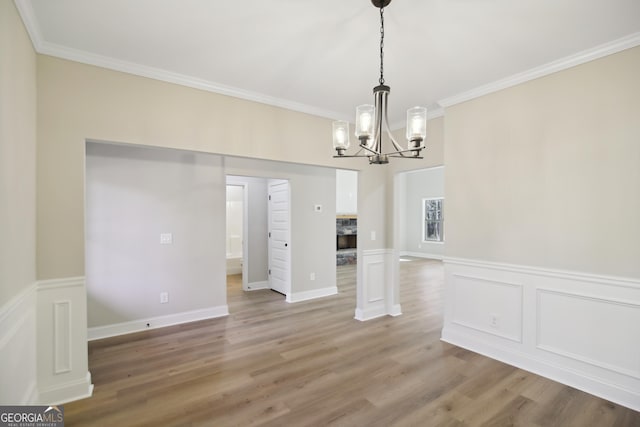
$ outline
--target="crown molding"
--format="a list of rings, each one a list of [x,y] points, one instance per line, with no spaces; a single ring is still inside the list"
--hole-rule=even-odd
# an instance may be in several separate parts
[[[30,1],[24,0],[14,0],[15,5],[32,42],[34,48],[39,54],[42,44],[42,39],[36,17]]]
[[[344,119],[344,114],[293,101],[218,83],[195,77],[117,59],[46,42],[43,42],[38,53],[82,63],[125,73],[157,80],[237,98],[308,114],[331,119]]]
[[[255,102],[330,119],[348,120],[344,114],[293,101],[218,83],[153,67],[138,64],[63,46],[44,41],[39,30],[38,22],[30,2],[26,0],[14,0],[16,6],[37,53],[56,57],[108,69],[175,84]]]
[[[242,89],[194,77],[82,51],[43,41],[35,14],[29,0],[13,0],[16,6],[37,53],[61,58],[175,84],[273,106],[335,120],[351,120],[345,114],[323,109],[317,107]],[[445,108],[470,100],[591,61],[640,45],[640,31],[621,38],[543,65],[438,101],[439,108],[430,110],[428,114],[428,119],[445,116]],[[390,127],[394,130],[404,128],[405,123],[395,123]]]
[[[438,103],[445,108],[504,89],[585,63],[640,45],[640,32],[638,32],[575,54],[508,77],[441,100]]]

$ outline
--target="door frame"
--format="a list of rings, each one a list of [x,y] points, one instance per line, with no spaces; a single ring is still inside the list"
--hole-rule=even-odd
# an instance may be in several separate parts
[[[271,227],[272,214],[271,193],[272,186],[277,185],[286,184],[287,188],[287,223],[286,240],[287,246],[286,275],[285,292],[284,292],[287,302],[290,302],[291,296],[291,256],[292,252],[291,247],[291,187],[289,179],[269,179],[267,184],[269,201],[268,202],[268,248],[268,285],[269,289],[272,289],[272,277],[271,273],[272,265],[272,243],[271,236],[272,232]]]

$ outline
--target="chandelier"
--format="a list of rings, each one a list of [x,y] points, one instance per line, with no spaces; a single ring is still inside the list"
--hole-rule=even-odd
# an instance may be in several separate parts
[[[420,159],[420,151],[426,147],[422,144],[426,137],[427,110],[423,107],[412,107],[407,112],[406,137],[408,142],[406,149],[402,148],[393,137],[388,123],[387,110],[387,103],[390,87],[385,85],[383,61],[384,53],[384,9],[392,0],[371,0],[372,4],[380,10],[380,70],[379,85],[373,88],[374,100],[374,105],[367,104],[358,106],[356,112],[355,135],[358,139],[360,148],[354,155],[347,155],[346,152],[350,145],[349,136],[349,123],[345,121],[333,121],[333,145],[337,154],[333,157],[369,157],[369,164],[387,164],[390,157],[396,157]],[[388,141],[392,144],[393,150],[383,153],[383,139]]]

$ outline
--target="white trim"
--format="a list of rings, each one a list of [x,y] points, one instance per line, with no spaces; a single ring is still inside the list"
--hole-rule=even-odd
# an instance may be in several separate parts
[[[574,298],[627,307],[631,307],[640,311],[640,304],[613,298],[603,298],[576,292],[567,292],[550,289],[540,288],[536,288],[536,348],[558,355],[583,362],[601,368],[605,369],[638,379],[640,380],[640,370],[632,370],[623,368],[572,352],[542,343],[540,322],[542,321],[542,316],[540,312],[542,306],[540,300],[542,294],[565,296],[563,297]]]
[[[65,373],[72,372],[72,358],[73,350],[71,346],[72,342],[71,317],[72,309],[71,304],[71,300],[67,300],[55,301],[53,303],[53,371],[54,375],[59,375]]]
[[[374,249],[364,250],[363,248],[362,253],[363,257],[373,256],[378,255],[386,255],[391,253],[394,251],[391,249]]]
[[[633,358],[639,348],[632,329],[640,314],[640,280],[508,264],[456,258],[445,258],[445,312],[442,336],[443,340],[535,373],[636,410],[640,410],[640,372]],[[455,319],[455,307],[458,299],[465,296],[455,293],[456,277],[467,277],[476,281],[501,282],[522,287],[522,304],[517,309],[522,322],[522,342],[515,342],[484,327],[483,323],[463,324]],[[574,343],[564,346],[564,337],[573,332],[560,324],[556,327],[562,316],[572,316],[575,307],[569,303],[558,317],[545,317],[548,313],[542,310],[541,295],[557,295],[579,300],[594,301],[612,306],[606,309],[618,313],[617,307],[632,308],[622,317],[614,319],[593,320],[599,324],[606,321],[606,329],[602,328]],[[515,307],[509,301],[486,297],[486,311],[508,312]],[[616,345],[603,344],[597,348],[614,348],[609,351],[590,351],[591,344],[598,346],[600,339],[610,338]],[[541,336],[551,331],[557,331],[547,339]],[[574,314],[590,317],[583,309]],[[625,347],[629,349],[623,354],[618,353]]]
[[[524,286],[519,283],[510,282],[477,276],[464,274],[459,274],[453,273],[452,276],[455,277],[474,281],[487,283],[492,285],[517,289],[519,293],[519,317],[520,327],[516,335],[511,335],[504,333],[499,330],[493,330],[482,325],[474,324],[456,319],[456,306],[454,300],[454,314],[451,320],[451,323],[472,329],[512,341],[521,344],[523,343],[524,330],[524,322],[522,318],[524,295]]]
[[[489,344],[481,338],[463,332],[459,330],[452,330],[444,326],[442,333],[441,340],[450,344],[467,349],[491,358],[576,388],[617,403],[640,412],[640,391],[628,389],[607,381],[602,378],[590,376],[581,371],[576,371],[566,366],[561,366],[534,356],[529,353],[517,351],[510,347],[497,345],[493,343]]]
[[[640,289],[640,280],[632,278],[628,278],[613,276],[608,276],[586,273],[563,270],[542,268],[538,267],[518,265],[460,258],[445,257],[443,261],[447,264],[481,268],[527,274],[570,280],[583,281],[635,289]]]
[[[357,277],[357,303],[354,318],[360,321],[364,321],[387,315],[398,316],[402,314],[401,305],[396,299],[396,295],[398,279],[399,257],[397,250],[387,248],[382,249],[358,250]],[[381,267],[375,272],[369,271],[372,266]]]
[[[84,287],[85,283],[85,277],[81,276],[65,278],[42,280],[36,282],[36,286],[38,291],[58,289],[69,287]]]
[[[135,320],[114,324],[88,328],[88,339],[89,341],[152,329],[207,319],[227,316],[229,313],[227,305],[223,305],[204,309],[201,309],[167,315]]]
[[[267,281],[259,281],[257,282],[252,282],[248,283],[247,287],[247,291],[253,291],[265,289],[270,289],[269,286],[269,282]]]
[[[344,114],[302,103],[257,92],[251,91],[196,77],[169,71],[163,69],[139,64],[72,48],[44,41],[36,47],[34,42],[34,47],[38,53],[124,73],[192,88],[254,102],[312,115],[335,120],[349,120]]]
[[[438,103],[445,108],[514,86],[551,74],[564,70],[640,45],[640,32],[625,36],[621,38],[577,53],[514,75],[441,100]]]
[[[402,315],[402,311],[401,306],[400,304],[392,304],[389,309],[387,314],[393,317],[396,317]]]
[[[439,260],[441,261],[444,259],[444,255],[440,254],[428,253],[408,251],[400,251],[400,257],[407,256],[419,258]],[[439,243],[441,244],[445,242],[427,242],[430,243]]]
[[[92,53],[48,42],[44,40],[40,32],[37,18],[29,1],[25,0],[14,0],[15,4],[30,37],[33,45],[37,53],[56,57],[103,68],[193,88],[255,102],[331,119],[350,120],[344,114],[289,100],[230,86],[196,77],[169,71]]]
[[[33,10],[31,1],[25,0],[14,0],[14,3],[20,15],[26,29],[29,35],[34,48],[38,52],[40,52],[42,45],[42,37],[40,32],[38,23]]]
[[[63,386],[55,386],[41,389],[39,395],[39,402],[44,405],[62,404],[86,398],[91,397],[94,387],[91,381],[91,375],[88,371],[84,377],[84,378],[74,381],[65,382]]]
[[[377,318],[385,316],[388,314],[386,309],[384,305],[379,305],[379,306],[371,308],[364,309],[356,308],[355,313],[354,319],[361,321],[366,321]]]
[[[338,293],[337,286],[332,286],[334,287],[329,287],[300,292],[294,292],[287,296],[286,302],[290,303],[295,303],[308,300],[334,295]]]
[[[217,83],[194,77],[91,53],[43,41],[36,17],[30,2],[26,0],[13,0],[30,37],[35,50],[39,53],[122,72],[238,98],[330,119],[351,120],[345,114],[319,108],[313,106]],[[583,51],[508,77],[441,100],[437,103],[439,108],[429,110],[428,119],[444,116],[448,107],[560,71],[640,45],[640,33],[634,33],[621,38]],[[389,127],[393,130],[402,129],[407,124],[398,122]]]

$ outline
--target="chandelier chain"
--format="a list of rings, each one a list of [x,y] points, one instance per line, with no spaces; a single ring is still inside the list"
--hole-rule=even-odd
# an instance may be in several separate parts
[[[383,60],[384,54],[383,50],[384,46],[384,7],[380,7],[380,20],[381,24],[380,31],[380,73],[379,84],[383,86],[385,81],[384,79],[384,75]]]

